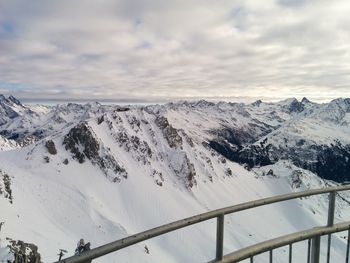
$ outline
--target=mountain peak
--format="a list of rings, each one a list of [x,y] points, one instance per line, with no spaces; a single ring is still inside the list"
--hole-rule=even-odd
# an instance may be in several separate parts
[[[305,103],[310,103],[311,101],[305,97],[303,97],[302,101],[301,99],[301,103],[307,104]]]
[[[6,97],[4,95],[0,94],[0,101],[6,100]]]
[[[261,105],[262,101],[263,100],[258,99],[260,100],[257,100],[251,104],[254,106],[260,107],[259,106]]]
[[[14,103],[18,105],[21,105],[21,102],[13,96],[11,94],[8,98],[8,100],[9,100]]]
[[[215,106],[215,103],[207,101],[208,100],[201,99],[203,100],[200,100],[196,102],[194,102],[195,107],[196,106],[203,107],[208,107]]]

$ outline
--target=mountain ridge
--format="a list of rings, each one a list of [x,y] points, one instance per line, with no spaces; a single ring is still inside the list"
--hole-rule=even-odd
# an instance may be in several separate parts
[[[95,246],[178,219],[225,206],[273,195],[336,184],[347,180],[346,172],[349,140],[348,99],[335,100],[329,104],[316,104],[291,100],[282,102],[250,104],[221,102],[215,103],[205,101],[173,103],[163,105],[133,106],[102,105],[97,103],[56,105],[52,107],[18,105],[18,116],[11,118],[1,115],[7,122],[0,126],[1,136],[16,143],[17,148],[0,150],[1,189],[6,174],[11,182],[12,203],[0,194],[0,207],[6,212],[3,216],[5,222],[4,235],[37,245],[45,261],[55,261],[58,247],[68,249],[71,254],[77,240],[83,237]],[[328,201],[326,196],[318,196],[304,200],[295,200],[288,206],[292,213],[279,204],[277,209],[267,207],[267,212],[257,223],[252,216],[243,214],[227,218],[226,224],[237,226],[227,232],[226,251],[269,237],[306,228],[319,224],[327,214]],[[97,262],[141,261],[186,262],[193,260],[193,256],[200,261],[209,261],[215,253],[208,248],[215,244],[215,226],[212,221],[194,228],[200,231],[194,233],[189,230],[137,245],[130,252],[124,251]],[[340,201],[337,208],[337,219],[350,215],[348,203]],[[340,247],[347,245],[341,238],[335,238],[335,243]],[[328,174],[339,172],[340,177],[327,178]],[[145,244],[150,249],[150,256],[144,252]],[[331,170],[329,164],[336,165],[338,170]],[[278,252],[277,257],[284,258],[284,252]],[[7,105],[15,108],[14,102],[10,101]],[[179,242],[185,247],[173,247]],[[344,194],[345,200],[349,200],[349,194]],[[185,237],[180,233],[192,233]]]

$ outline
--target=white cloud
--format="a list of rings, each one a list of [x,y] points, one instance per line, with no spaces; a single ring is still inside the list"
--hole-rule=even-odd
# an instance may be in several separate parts
[[[346,97],[350,95],[348,84],[350,80],[350,53],[349,18],[350,5],[347,0],[327,1],[280,0],[276,1],[214,1],[194,0],[180,1],[146,0],[114,1],[110,0],[98,1],[14,1],[0,1],[0,88],[23,97],[118,99],[156,100],[173,98],[250,96],[255,97],[303,97],[320,98]]]

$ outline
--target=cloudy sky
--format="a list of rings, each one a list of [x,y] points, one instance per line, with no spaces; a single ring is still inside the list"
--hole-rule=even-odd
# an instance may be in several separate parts
[[[306,97],[319,101],[339,97],[350,97],[350,0],[243,0],[170,0],[61,0],[57,1],[39,0],[0,0],[0,93],[16,95],[20,98],[43,99],[75,99],[153,101],[199,98],[215,98],[227,100],[237,97],[265,98]]]

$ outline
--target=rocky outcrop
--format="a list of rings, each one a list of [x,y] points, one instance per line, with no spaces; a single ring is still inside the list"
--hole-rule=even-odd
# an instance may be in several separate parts
[[[350,181],[350,175],[348,171],[350,170],[350,145],[344,145],[339,142],[335,142],[330,145],[319,145],[313,144],[309,145],[298,141],[295,146],[290,145],[278,148],[271,144],[266,142],[259,145],[253,144],[242,147],[231,144],[223,140],[213,140],[208,143],[210,147],[228,159],[235,162],[246,165],[250,168],[258,166],[263,166],[273,164],[280,160],[289,160],[298,167],[312,171],[322,178],[332,180],[338,182]]]
[[[119,147],[123,147],[125,151],[129,152],[132,151],[134,159],[143,164],[150,164],[150,160],[152,157],[153,153],[151,149],[146,141],[142,140],[137,136],[133,135],[129,135],[124,131],[120,131],[115,134],[114,137],[116,141],[119,145]]]
[[[73,159],[75,159],[80,163],[84,163],[87,159],[91,161],[94,165],[98,165],[103,172],[112,180],[115,182],[121,181],[121,178],[127,178],[127,173],[125,169],[120,165],[118,163],[108,149],[103,146],[102,143],[97,140],[95,135],[91,129],[86,122],[83,122],[72,128],[64,138],[63,143],[65,149],[71,152],[73,156]]]
[[[170,156],[169,157],[169,165],[177,177],[181,178],[187,188],[191,188],[195,185],[197,184],[196,179],[196,171],[194,165],[190,161],[186,153],[181,151],[182,152],[175,152]]]
[[[56,155],[57,153],[57,148],[56,150],[55,144],[52,140],[48,140],[47,142],[46,140],[45,146],[50,154],[52,155]]]
[[[327,179],[333,180],[339,182],[350,181],[350,145],[343,145],[338,142],[329,146],[320,146],[320,150],[317,153],[317,160],[314,166],[309,167],[310,170],[315,172],[321,177]]]
[[[20,240],[10,240],[9,243],[10,243],[8,246],[10,250],[11,254],[13,254],[14,259],[13,263],[23,262],[24,263],[41,263],[41,256],[39,252],[38,251],[38,247],[35,245],[31,243],[26,243]]]
[[[13,195],[11,187],[11,179],[9,175],[1,170],[0,171],[0,196],[2,196],[7,199],[12,205],[13,201]]]
[[[8,98],[8,100],[12,102],[17,105],[22,105],[20,101],[13,96],[11,94]]]
[[[299,113],[303,111],[304,109],[304,105],[301,101],[300,103],[297,99],[295,99],[285,108],[287,109],[289,113],[293,113],[294,112]]]
[[[162,132],[170,147],[173,148],[182,148],[182,138],[179,134],[177,130],[170,125],[167,118],[163,116],[159,116],[155,119],[155,123]]]
[[[209,146],[223,156],[230,160],[238,163],[247,165],[250,168],[257,166],[261,166],[268,165],[274,163],[270,159],[270,157],[267,151],[259,146],[253,145],[247,147],[238,146],[230,144],[228,142],[221,140],[222,141],[217,140],[209,141]]]
[[[79,161],[79,163],[83,163],[86,158],[90,159],[96,159],[99,155],[99,150],[100,146],[98,142],[94,137],[91,131],[86,123],[81,123],[71,129],[68,134],[64,138],[63,144],[66,150],[71,150],[69,151],[73,154],[73,158]]]

